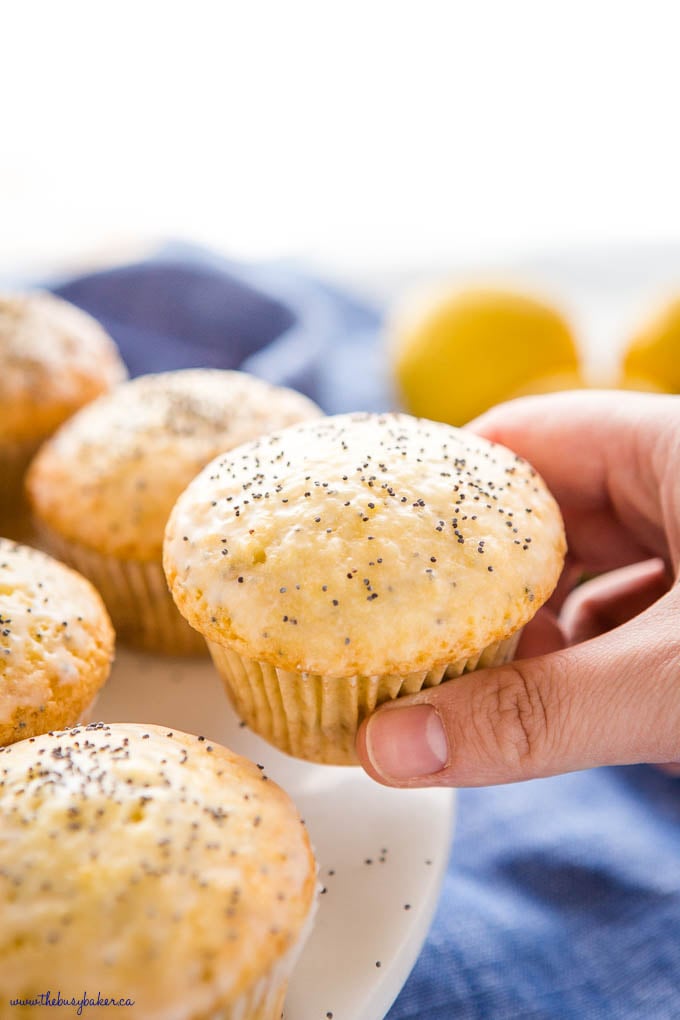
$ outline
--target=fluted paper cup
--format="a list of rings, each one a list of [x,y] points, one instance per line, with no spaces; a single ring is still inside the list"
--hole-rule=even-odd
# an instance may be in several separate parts
[[[427,671],[418,671],[401,675],[352,676],[341,678],[329,678],[319,674],[285,671],[267,663],[244,658],[229,647],[209,641],[208,647],[235,711],[252,730],[279,749],[293,756],[320,763],[349,765],[356,764],[355,739],[360,723],[383,702],[430,687],[473,670],[504,664],[514,656],[521,630],[488,647],[476,655]]]

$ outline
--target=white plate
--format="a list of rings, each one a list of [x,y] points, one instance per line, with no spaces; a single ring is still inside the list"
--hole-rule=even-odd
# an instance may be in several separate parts
[[[331,1013],[334,1020],[382,1020],[412,968],[429,928],[448,860],[455,802],[452,790],[390,790],[372,782],[360,769],[313,765],[282,755],[238,723],[210,661],[166,659],[119,650],[112,675],[92,715],[107,722],[147,722],[205,735],[266,766],[267,773],[290,793],[306,822],[317,856],[323,889],[314,928],[290,982],[285,1011],[286,1020],[324,1020]]]

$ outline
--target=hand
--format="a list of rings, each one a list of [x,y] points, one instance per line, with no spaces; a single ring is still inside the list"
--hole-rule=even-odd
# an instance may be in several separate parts
[[[524,631],[517,661],[506,666],[478,671],[382,706],[362,725],[356,742],[361,762],[372,777],[388,785],[412,787],[435,785],[472,786],[510,782],[602,765],[680,761],[680,588],[676,582],[680,557],[680,397],[610,392],[577,392],[518,400],[498,407],[470,424],[470,429],[521,454],[537,468],[562,507],[570,551],[557,592]],[[582,574],[601,575],[574,588]]]

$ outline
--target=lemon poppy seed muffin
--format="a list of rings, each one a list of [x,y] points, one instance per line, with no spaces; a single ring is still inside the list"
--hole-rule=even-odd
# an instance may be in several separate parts
[[[125,378],[126,371],[113,341],[95,319],[71,304],[48,293],[37,292],[21,294],[0,294],[0,459],[0,531],[15,533],[25,510],[22,498],[23,477],[28,463],[38,447],[59,425],[78,409]]]
[[[218,454],[263,433],[320,414],[318,407],[300,393],[271,385],[243,372],[199,369],[144,376],[121,385],[74,416],[42,448],[31,467],[26,484],[40,536],[50,550],[90,578],[103,595],[121,640],[149,650],[177,654],[205,654],[205,641],[179,616],[169,595],[161,564],[164,528],[175,500],[200,469]]]
[[[100,597],[87,580],[42,552],[0,538],[0,746],[59,727],[73,725],[91,705],[108,676],[113,656],[114,636],[108,615]]]
[[[210,464],[180,497],[167,526],[164,561],[169,584],[180,611],[203,632],[238,713],[255,730],[285,751],[312,760],[337,763],[355,762],[354,738],[360,721],[381,702],[480,666],[501,663],[513,654],[521,628],[551,594],[561,570],[566,545],[558,507],[535,471],[515,454],[461,429],[403,415],[343,415],[304,423],[240,447]]]
[[[315,902],[316,869],[305,828],[287,795],[252,763],[205,739],[151,726],[97,723],[26,740],[0,751],[0,913],[0,1015],[10,1016],[9,999],[31,999],[50,989],[65,999],[103,995],[128,1001],[121,1013],[135,1020],[279,1020],[287,980],[310,925]],[[53,1008],[37,1006],[29,1013],[38,1017],[54,1014]]]

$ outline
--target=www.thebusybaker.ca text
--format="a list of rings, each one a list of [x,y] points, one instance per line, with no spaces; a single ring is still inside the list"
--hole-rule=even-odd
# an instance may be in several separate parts
[[[96,998],[89,996],[84,992],[81,998],[62,996],[59,990],[55,995],[50,990],[30,997],[10,999],[10,1006],[31,1006],[70,1007],[76,1010],[76,1015],[81,1016],[84,1008],[97,1007],[130,1007],[135,1005],[134,1000],[126,997],[112,997],[104,996],[98,991]]]

